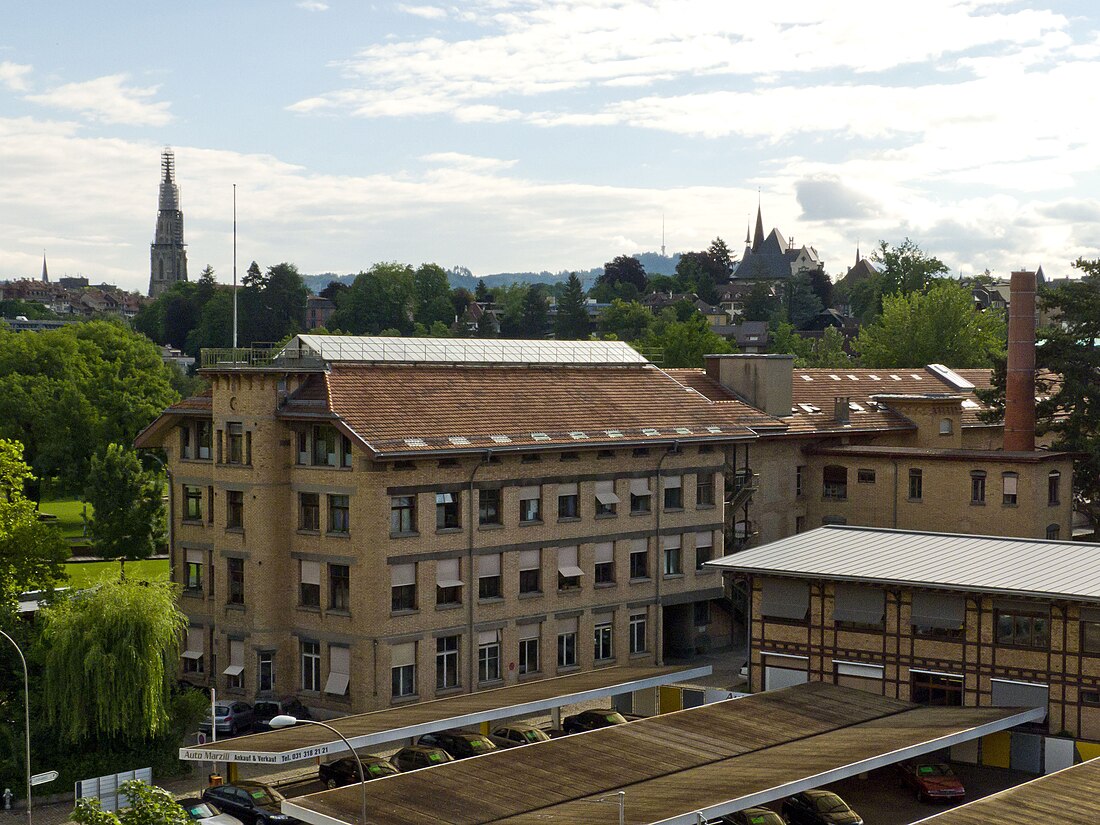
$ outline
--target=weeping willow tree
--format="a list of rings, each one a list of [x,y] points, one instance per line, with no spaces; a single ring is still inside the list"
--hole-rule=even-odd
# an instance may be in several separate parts
[[[177,586],[166,582],[123,581],[105,584],[42,611],[41,660],[44,664],[43,697],[48,721],[63,739],[75,743],[94,736],[127,740],[155,737],[170,730],[170,698],[187,619],[176,606]]]

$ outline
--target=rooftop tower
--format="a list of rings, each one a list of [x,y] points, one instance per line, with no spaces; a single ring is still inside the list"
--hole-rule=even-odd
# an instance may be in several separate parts
[[[151,246],[151,270],[149,292],[150,297],[156,298],[174,283],[187,280],[187,263],[183,232],[183,216],[180,208],[179,191],[175,181],[175,170],[174,153],[167,147],[162,154],[161,165],[162,173],[159,194],[159,208],[154,240]]]

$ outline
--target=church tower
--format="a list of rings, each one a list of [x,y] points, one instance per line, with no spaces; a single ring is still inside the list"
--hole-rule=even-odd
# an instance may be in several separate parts
[[[174,153],[166,148],[162,155],[161,165],[162,175],[159,194],[159,208],[154,241],[151,246],[151,269],[149,297],[156,298],[176,282],[187,281],[187,264],[183,232],[183,216],[180,209],[178,188],[174,180]]]

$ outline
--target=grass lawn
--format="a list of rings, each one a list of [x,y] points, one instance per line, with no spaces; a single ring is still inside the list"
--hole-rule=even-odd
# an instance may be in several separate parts
[[[64,536],[68,539],[82,539],[83,529],[82,511],[85,503],[76,499],[63,499],[59,500],[42,501],[39,506],[40,513],[57,516],[57,521],[53,523],[60,527]],[[87,513],[90,520],[93,513],[91,506],[89,504]]]
[[[71,563],[64,565],[72,586],[79,589],[88,587],[105,578],[117,579],[120,567],[118,561]],[[131,579],[143,580],[168,580],[169,566],[167,558],[150,560],[127,562],[125,566],[127,577]]]

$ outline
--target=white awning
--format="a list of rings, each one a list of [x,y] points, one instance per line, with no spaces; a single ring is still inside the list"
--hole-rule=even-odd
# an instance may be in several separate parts
[[[202,628],[191,627],[187,629],[186,640],[186,647],[182,654],[183,658],[196,660],[202,658],[204,649],[204,641],[205,633]]]
[[[630,494],[636,496],[646,496],[650,495],[649,482],[649,478],[630,479]]]
[[[437,586],[443,588],[463,586],[463,582],[460,577],[459,559],[444,559],[437,562]]]
[[[350,648],[339,646],[329,646],[329,675],[323,692],[336,695],[345,695],[349,684],[350,662]]]
[[[349,674],[330,672],[323,692],[335,695],[346,695],[350,680]]]
[[[415,585],[416,579],[416,563],[391,565],[391,586],[395,587],[411,585]]]
[[[583,575],[583,571],[578,567],[578,550],[577,546],[568,546],[558,548],[558,569],[560,574],[567,578],[578,577]]]
[[[595,545],[595,564],[614,562],[614,542],[603,542]]]
[[[595,490],[595,497],[600,504],[607,505],[615,504],[619,503],[619,499],[614,490],[614,480],[596,481]]]
[[[311,585],[320,585],[320,570],[321,566],[319,562],[302,560],[300,563],[301,577],[301,583]]]
[[[230,640],[229,644],[230,654],[230,665],[223,671],[224,675],[234,677],[238,676],[243,672],[244,666],[244,642],[241,640]]]
[[[239,665],[231,665],[222,672],[227,676],[234,677],[241,675],[243,672],[243,666]]]

